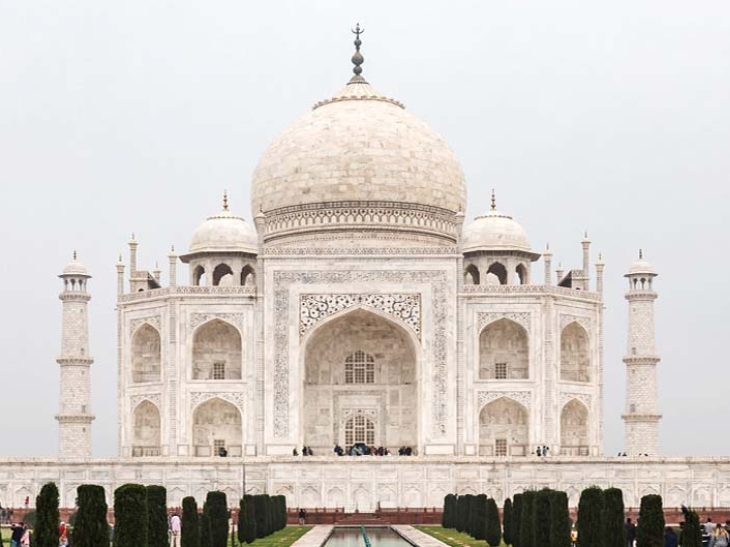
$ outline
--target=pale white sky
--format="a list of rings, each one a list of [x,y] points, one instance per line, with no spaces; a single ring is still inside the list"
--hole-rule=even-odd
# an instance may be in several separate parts
[[[364,74],[374,86],[398,99],[446,138],[463,162],[469,189],[469,219],[487,208],[490,188],[497,188],[499,207],[526,226],[534,248],[542,251],[547,240],[565,267],[580,267],[580,240],[585,229],[606,260],[605,401],[605,450],[612,455],[622,448],[626,309],[623,274],[640,246],[659,272],[657,318],[663,452],[670,455],[727,455],[730,451],[726,424],[730,403],[727,348],[730,265],[727,240],[730,162],[730,3],[720,0],[519,1],[324,1],[216,2],[0,0],[0,232],[3,246],[0,291],[0,456],[55,455],[57,442],[58,355],[60,344],[59,272],[75,247],[92,272],[91,330],[95,455],[116,454],[115,260],[133,230],[138,236],[142,266],[164,265],[170,244],[184,251],[196,225],[219,208],[221,189],[228,188],[233,210],[249,218],[250,176],[264,147],[283,128],[341,87],[351,75],[352,27],[359,19],[364,25]],[[542,263],[535,264],[534,276],[541,279]]]

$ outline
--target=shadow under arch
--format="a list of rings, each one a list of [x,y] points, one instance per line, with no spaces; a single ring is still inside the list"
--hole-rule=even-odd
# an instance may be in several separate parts
[[[318,454],[331,452],[335,443],[345,447],[344,423],[354,415],[362,415],[376,422],[375,446],[387,447],[393,454],[402,446],[408,446],[420,454],[422,446],[420,417],[421,411],[421,371],[422,365],[421,344],[414,329],[398,318],[365,305],[356,305],[339,311],[321,320],[301,337],[299,348],[300,397],[298,444],[311,447]],[[373,381],[355,381],[355,376],[345,379],[345,361],[357,352],[375,359],[375,372]]]
[[[479,410],[477,423],[479,444],[479,454],[483,456],[526,456],[529,452],[530,437],[529,410],[522,404],[506,395],[484,404]]]

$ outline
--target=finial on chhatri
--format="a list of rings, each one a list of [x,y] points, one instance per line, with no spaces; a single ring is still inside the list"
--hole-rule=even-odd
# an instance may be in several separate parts
[[[491,209],[492,211],[496,211],[496,196],[495,191],[496,190],[492,189],[491,198]]]
[[[77,260],[77,252],[75,249],[73,252],[73,260]]]
[[[171,252],[174,253],[175,251],[175,249],[174,245],[171,245]]]
[[[228,201],[227,190],[224,190],[223,197],[223,209],[224,211],[228,211]]]
[[[359,21],[355,28],[350,31],[357,36],[354,42],[356,50],[351,59],[354,66],[353,71],[354,75],[351,79],[349,83],[367,83],[365,79],[361,76],[362,72],[362,68],[361,66],[364,62],[364,58],[360,50],[362,43],[359,36],[364,33],[365,29],[360,27]]]
[[[639,249],[639,259],[643,259],[643,250],[641,249]]]
[[[122,254],[120,253],[118,257],[118,262],[121,263],[122,263]]]

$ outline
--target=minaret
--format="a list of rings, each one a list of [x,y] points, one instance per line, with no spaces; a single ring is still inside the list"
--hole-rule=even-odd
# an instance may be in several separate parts
[[[553,255],[548,242],[545,252],[543,253],[544,263],[544,285],[552,285],[552,255]]]
[[[629,281],[629,289],[625,296],[629,303],[629,325],[627,353],[623,360],[627,367],[626,413],[622,416],[625,423],[625,451],[628,456],[647,455],[658,455],[658,439],[660,415],[658,409],[658,395],[656,366],[660,359],[655,348],[654,301],[658,295],[653,289],[653,280],[657,275],[651,266],[643,257],[643,253],[639,250],[639,259],[633,263],[625,276]]]
[[[59,414],[55,417],[59,423],[59,457],[65,459],[79,459],[90,458],[92,453],[91,438],[91,423],[95,417],[91,414],[90,397],[90,366],[93,362],[89,354],[89,345],[87,307],[91,297],[87,291],[87,282],[90,276],[86,267],[78,261],[74,251],[73,260],[67,264],[60,276],[64,283],[63,290],[59,297],[62,302],[62,346],[61,355],[57,360],[61,370]]]
[[[586,231],[583,240],[581,241],[583,260],[583,290],[590,291],[590,246],[591,242],[588,237],[588,233]]]

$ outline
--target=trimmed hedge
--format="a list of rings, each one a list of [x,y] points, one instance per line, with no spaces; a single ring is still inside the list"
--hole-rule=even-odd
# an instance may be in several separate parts
[[[702,529],[698,515],[695,511],[689,510],[685,510],[684,513],[685,518],[683,527],[679,541],[682,547],[702,547]]]
[[[263,538],[267,536],[271,533],[271,524],[269,496],[267,494],[253,495],[254,509],[256,520],[256,532],[257,538]]]
[[[238,539],[240,543],[253,543],[257,537],[255,509],[254,505],[253,496],[249,495],[245,495],[243,499],[240,500],[238,522]]]
[[[604,547],[626,547],[626,528],[624,520],[625,516],[625,511],[622,490],[617,488],[609,488],[604,491],[604,524],[605,540]]]
[[[467,513],[468,509],[466,496],[462,495],[457,497],[457,509],[454,528],[459,532],[466,532],[466,523],[468,515]]]
[[[544,489],[535,493],[534,500],[534,545],[537,547],[550,546],[551,518],[551,506],[552,490]]]
[[[36,524],[33,536],[34,544],[38,547],[57,547],[59,544],[59,527],[60,523],[59,506],[59,493],[55,483],[51,482],[44,485],[36,499]]]
[[[147,512],[147,535],[148,547],[169,547],[169,525],[167,513],[167,493],[165,487],[156,485],[151,485],[146,487]]]
[[[200,540],[199,519],[197,502],[194,497],[185,497],[182,501],[181,534],[181,547],[200,547]]]
[[[498,509],[496,502],[493,498],[487,500],[486,513],[486,524],[485,537],[487,544],[491,547],[499,547],[502,537],[502,532]]]
[[[488,500],[486,494],[480,494],[474,497],[472,509],[474,522],[473,525],[473,532],[472,537],[477,540],[483,540],[486,538],[487,520],[487,508]]]
[[[520,541],[523,504],[523,493],[514,494],[513,503],[512,534],[512,547],[521,547]]]
[[[80,485],[77,490],[77,498],[78,508],[75,525],[72,532],[72,546],[77,547],[109,547],[110,536],[109,525],[107,521],[107,514],[108,510],[104,488],[96,485]]]
[[[114,540],[114,547],[139,547],[148,545],[147,528],[148,517],[146,488],[142,485],[136,484],[126,484],[117,488],[114,493],[114,513],[115,517]]]
[[[199,527],[200,547],[212,547],[211,525],[208,507],[206,502],[203,507],[203,510],[199,520]]]
[[[571,531],[571,521],[569,509],[569,502],[567,494],[562,491],[552,491],[550,497],[550,507],[551,517],[550,538],[549,547],[571,547],[570,535]]]
[[[522,500],[522,513],[520,526],[519,543],[519,547],[544,547],[541,545],[536,545],[535,541],[534,524],[535,524],[534,519],[535,491],[527,491],[523,493]]]
[[[212,491],[207,494],[205,506],[207,511],[210,529],[211,543],[211,547],[225,547],[228,539],[228,518],[227,499],[225,493],[220,491]]]
[[[507,498],[504,503],[503,510],[503,537],[505,544],[509,545],[513,545],[513,505],[511,499]]]
[[[457,498],[454,494],[448,494],[444,499],[444,503],[442,517],[442,528],[453,529],[455,526],[456,510]]]
[[[661,496],[657,495],[645,495],[641,500],[638,524],[637,527],[637,547],[664,547],[665,520],[664,516]]]
[[[579,501],[577,523],[578,538],[577,547],[603,547],[605,539],[603,514],[604,506],[604,502],[603,491],[598,487],[591,487],[582,491]]]

